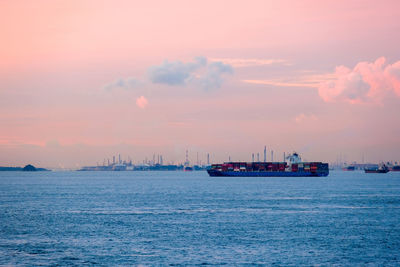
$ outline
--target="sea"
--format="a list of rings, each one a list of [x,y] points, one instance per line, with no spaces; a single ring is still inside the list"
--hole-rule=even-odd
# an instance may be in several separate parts
[[[328,177],[209,177],[205,171],[183,172],[130,171],[120,172],[0,172],[0,266],[195,266],[199,265],[260,266],[400,266],[400,172],[390,172],[386,174],[366,174],[360,171],[349,172],[332,171]]]

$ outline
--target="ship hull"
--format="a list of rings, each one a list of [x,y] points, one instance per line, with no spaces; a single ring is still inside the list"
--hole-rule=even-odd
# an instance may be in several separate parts
[[[385,173],[389,172],[389,170],[365,170],[365,173]]]
[[[246,171],[242,172],[232,171],[224,171],[209,169],[211,170],[207,170],[208,174],[213,177],[323,177],[328,176],[329,172],[329,171],[310,172],[300,171],[295,172],[279,171]]]

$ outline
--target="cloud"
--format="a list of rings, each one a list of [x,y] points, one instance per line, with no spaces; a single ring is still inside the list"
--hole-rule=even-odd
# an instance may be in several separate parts
[[[288,82],[276,80],[242,80],[242,82],[253,84],[257,84],[268,85],[283,87],[313,87],[318,88],[318,85],[313,83],[295,82]]]
[[[203,57],[196,57],[193,62],[184,63],[180,61],[176,61],[170,62],[166,60],[160,65],[150,67],[148,71],[149,78],[152,83],[163,84],[174,86],[185,86],[189,84],[199,85],[206,90],[218,88],[222,85],[223,80],[222,75],[228,73],[233,73],[233,67],[222,62],[208,62],[207,58]]]
[[[295,122],[298,124],[305,122],[314,121],[318,120],[318,117],[315,115],[314,114],[306,115],[303,113],[300,114],[295,117]]]
[[[110,91],[117,88],[122,88],[127,90],[137,88],[143,86],[143,82],[137,79],[132,77],[127,77],[129,78],[120,78],[104,86],[104,89],[108,91]]]
[[[136,104],[138,107],[144,109],[148,104],[148,100],[143,96],[141,96],[136,99]]]
[[[220,88],[222,84],[223,80],[222,78],[222,74],[226,73],[231,74],[233,73],[233,69],[230,65],[222,63],[223,62],[214,62],[208,65],[206,73],[201,77],[199,79],[200,84],[203,89],[207,90]]]
[[[160,65],[150,67],[148,70],[148,77],[150,82],[154,84],[163,84],[171,86],[185,86],[189,85],[201,87],[205,90],[209,90],[219,88],[221,87],[224,80],[223,77],[226,74],[233,74],[233,68],[231,65],[218,61],[209,62],[206,57],[195,57],[193,61],[185,63],[180,61],[171,61],[166,60]],[[136,88],[143,87],[144,82],[132,77],[120,78],[104,86],[105,90],[109,91],[120,88],[128,90]]]
[[[314,73],[314,71],[304,71],[304,70],[299,73],[292,73],[289,78],[286,73],[284,78],[276,79],[259,80],[259,79],[251,79],[242,80],[242,82],[247,83],[253,84],[268,85],[279,87],[301,87],[318,88],[322,82],[325,82],[334,78],[335,78],[334,74],[328,73]]]
[[[281,59],[267,59],[247,58],[210,58],[210,61],[213,61],[222,62],[236,68],[246,67],[261,66],[276,64],[290,65],[290,64],[287,60]]]
[[[149,74],[149,78],[153,83],[157,83],[171,85],[184,85],[189,78],[191,77],[192,73],[201,67],[207,65],[207,59],[204,57],[196,57],[194,62],[184,63],[180,61],[168,62],[170,61],[165,60],[161,65],[155,66],[150,67],[148,72]]]
[[[380,57],[374,62],[360,62],[352,69],[342,66],[337,67],[332,80],[321,83],[318,89],[319,94],[322,99],[327,102],[340,102],[345,101],[353,104],[360,103],[379,103],[387,96],[394,93],[400,97],[400,60],[391,65],[385,65],[386,61],[384,57]]]

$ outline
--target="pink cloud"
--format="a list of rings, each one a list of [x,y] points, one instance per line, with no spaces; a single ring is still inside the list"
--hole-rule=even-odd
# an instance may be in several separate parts
[[[318,120],[318,117],[317,116],[313,114],[307,115],[303,113],[299,114],[295,117],[295,122],[298,124],[305,122],[314,122]]]
[[[242,80],[242,82],[247,83],[254,84],[269,85],[283,87],[314,87],[315,89],[319,85],[312,82],[289,82],[274,80]]]
[[[143,96],[140,96],[140,97],[136,99],[136,105],[140,108],[144,109],[148,104],[148,100]]]
[[[210,58],[210,61],[217,62],[219,61],[229,65],[236,68],[246,67],[263,66],[270,65],[274,64],[291,65],[287,60],[283,59],[270,59],[250,58]]]
[[[336,102],[345,101],[353,104],[356,103],[378,103],[382,102],[383,98],[393,93],[400,97],[400,61],[385,66],[386,61],[384,57],[380,57],[374,62],[360,62],[352,69],[342,66],[337,67],[332,80],[321,83],[318,89],[320,97],[327,102]]]

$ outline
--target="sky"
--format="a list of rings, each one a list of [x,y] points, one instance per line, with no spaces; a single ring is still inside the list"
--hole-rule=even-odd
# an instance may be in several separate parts
[[[87,165],[102,164],[104,160],[118,154],[137,163],[161,153],[165,162],[176,163],[185,161],[185,151],[189,149],[189,158],[194,164],[198,156],[204,163],[209,152],[212,163],[231,160],[250,160],[252,153],[262,153],[264,145],[275,153],[276,160],[285,152],[297,151],[307,160],[334,162],[338,160],[352,162],[400,161],[400,1],[264,1],[135,1],[39,0],[35,1],[3,0],[0,6],[0,166],[22,166],[29,163],[43,167],[72,169]]]

